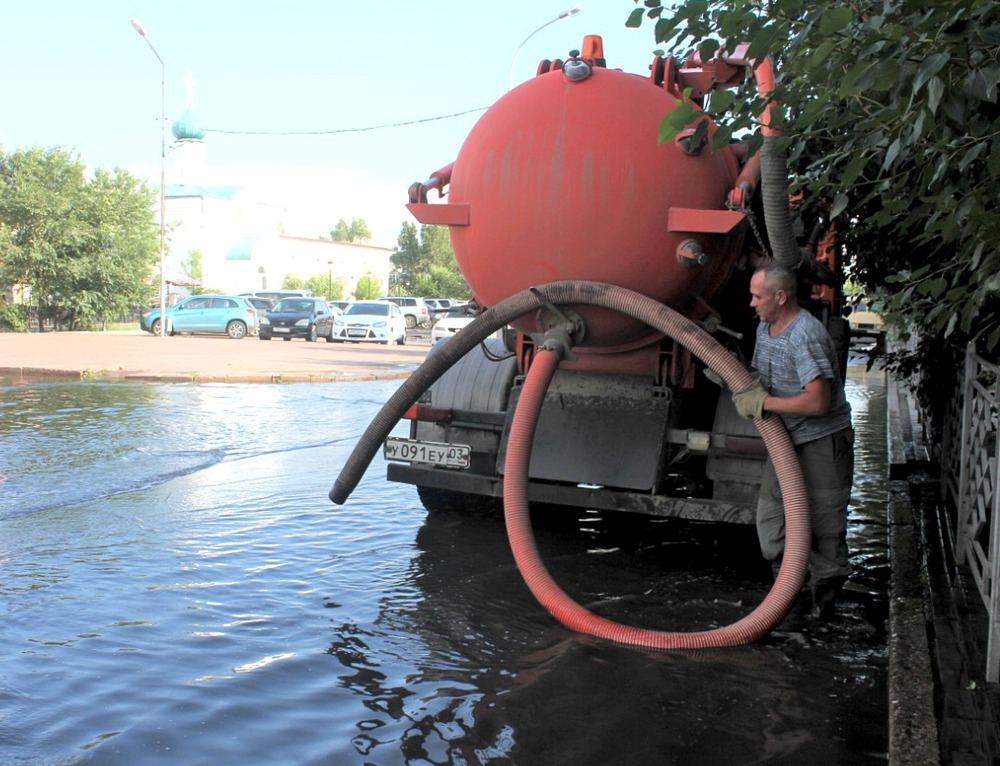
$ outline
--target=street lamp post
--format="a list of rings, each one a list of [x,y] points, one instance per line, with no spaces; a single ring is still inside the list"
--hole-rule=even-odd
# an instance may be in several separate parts
[[[332,291],[332,260],[328,260],[328,300],[333,300]]]
[[[165,64],[162,58],[150,41],[141,23],[134,17],[130,22],[133,29],[145,40],[161,65],[161,149],[160,172],[160,189],[159,200],[160,206],[159,261],[160,337],[166,337],[166,318],[165,314],[166,304],[165,253],[165,165],[166,143],[166,109]]]
[[[582,5],[576,5],[559,13],[558,16],[543,24],[530,33],[516,48],[512,58],[509,70],[508,83],[508,92],[512,89],[513,74],[517,58],[521,50],[528,40],[543,29],[552,24],[560,20],[577,15],[582,9]]]

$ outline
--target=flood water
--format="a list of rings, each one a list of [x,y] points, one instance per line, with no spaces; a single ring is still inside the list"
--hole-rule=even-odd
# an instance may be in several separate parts
[[[535,602],[514,565],[501,519],[426,514],[411,486],[388,484],[379,458],[345,506],[333,506],[326,494],[359,435],[399,382],[274,385],[33,384],[0,386],[0,764],[546,764],[884,764],[887,750],[886,634],[887,592],[885,390],[882,378],[852,366],[848,386],[859,436],[851,528],[854,575],[835,619],[818,624],[795,612],[768,639],[728,650],[671,652],[630,649],[574,634],[560,626]],[[760,602],[768,588],[750,536],[664,522],[575,512],[570,519],[540,519],[537,540],[555,578],[576,600],[612,620],[664,630],[698,630],[734,621]]]

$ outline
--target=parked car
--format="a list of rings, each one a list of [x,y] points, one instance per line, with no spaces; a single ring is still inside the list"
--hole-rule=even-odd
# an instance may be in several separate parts
[[[246,297],[254,297],[265,298],[272,301],[275,304],[284,298],[289,297],[313,297],[312,291],[307,289],[298,290],[284,289],[279,290],[261,290],[250,293],[241,293]]]
[[[337,307],[341,312],[346,311],[347,307],[351,305],[352,301],[348,300],[337,300],[333,301],[326,301],[329,305]]]
[[[403,346],[406,342],[407,323],[400,307],[390,301],[355,301],[340,315],[334,321],[332,334],[330,340],[336,342],[375,342],[386,344],[393,342]]]
[[[422,298],[412,297],[403,297],[394,296],[381,298],[384,301],[389,301],[399,306],[404,316],[407,328],[411,329],[420,326],[429,326],[431,321],[430,312]]]
[[[442,317],[443,317],[447,310],[446,308],[441,307],[435,299],[430,299],[424,298],[424,302],[428,309],[429,319],[431,325]]]
[[[257,311],[259,317],[267,316],[266,315],[273,307],[275,301],[265,298],[253,296],[248,296],[247,301],[252,304]]]
[[[879,336],[885,334],[885,324],[881,316],[873,310],[872,304],[864,297],[854,302],[847,317],[852,336]]]
[[[257,330],[259,323],[257,311],[246,297],[210,294],[189,297],[166,309],[166,334],[171,335],[178,333],[224,333],[235,339],[239,339]],[[155,335],[160,333],[160,309],[156,308],[140,315],[140,328]]]
[[[314,343],[319,336],[329,339],[333,325],[334,313],[323,299],[309,297],[286,297],[279,301],[261,321],[260,332],[260,340],[269,340],[273,337],[280,337],[287,341],[297,337]]]
[[[432,324],[445,316],[449,310],[463,304],[446,298],[424,298],[424,303],[427,305],[430,312]]]
[[[435,343],[457,333],[473,321],[476,311],[476,307],[472,305],[463,305],[447,311],[444,317],[437,321],[431,330],[431,342]]]

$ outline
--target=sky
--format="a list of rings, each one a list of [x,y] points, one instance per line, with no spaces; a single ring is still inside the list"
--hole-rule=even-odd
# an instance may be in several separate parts
[[[533,76],[539,60],[563,58],[589,34],[601,34],[609,67],[645,75],[656,47],[650,22],[635,30],[624,27],[635,0],[582,0],[578,14],[552,22],[575,4],[572,0],[507,0],[490,4],[473,0],[416,0],[388,3],[360,0],[180,0],[169,2],[146,0],[35,0],[4,5],[0,68],[5,74],[0,123],[0,148],[7,152],[26,146],[64,147],[91,167],[121,167],[158,186],[161,157],[161,82],[166,92],[168,185],[173,164],[171,126],[187,107],[189,73],[194,82],[191,107],[206,131],[206,159],[213,183],[248,186],[290,207],[290,234],[313,237],[328,234],[338,220],[365,219],[377,245],[394,247],[403,221],[414,222],[405,208],[407,187],[453,161],[482,110],[507,93],[509,77],[515,86]],[[165,65],[165,75],[151,47],[129,24],[137,18]]]

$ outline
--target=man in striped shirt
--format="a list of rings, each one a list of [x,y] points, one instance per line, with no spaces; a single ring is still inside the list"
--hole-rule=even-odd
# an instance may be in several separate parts
[[[835,600],[850,572],[846,537],[847,513],[853,478],[853,432],[850,406],[846,399],[835,347],[823,324],[797,303],[797,278],[788,268],[772,263],[756,270],[750,282],[751,303],[760,318],[752,364],[761,377],[754,387],[732,395],[738,411],[745,418],[763,417],[768,411],[782,417],[798,455],[810,501],[813,541],[808,581],[813,597],[812,616],[820,618],[830,617]],[[785,542],[784,509],[779,485],[771,459],[767,460],[757,507],[757,530],[762,553],[777,572]]]

